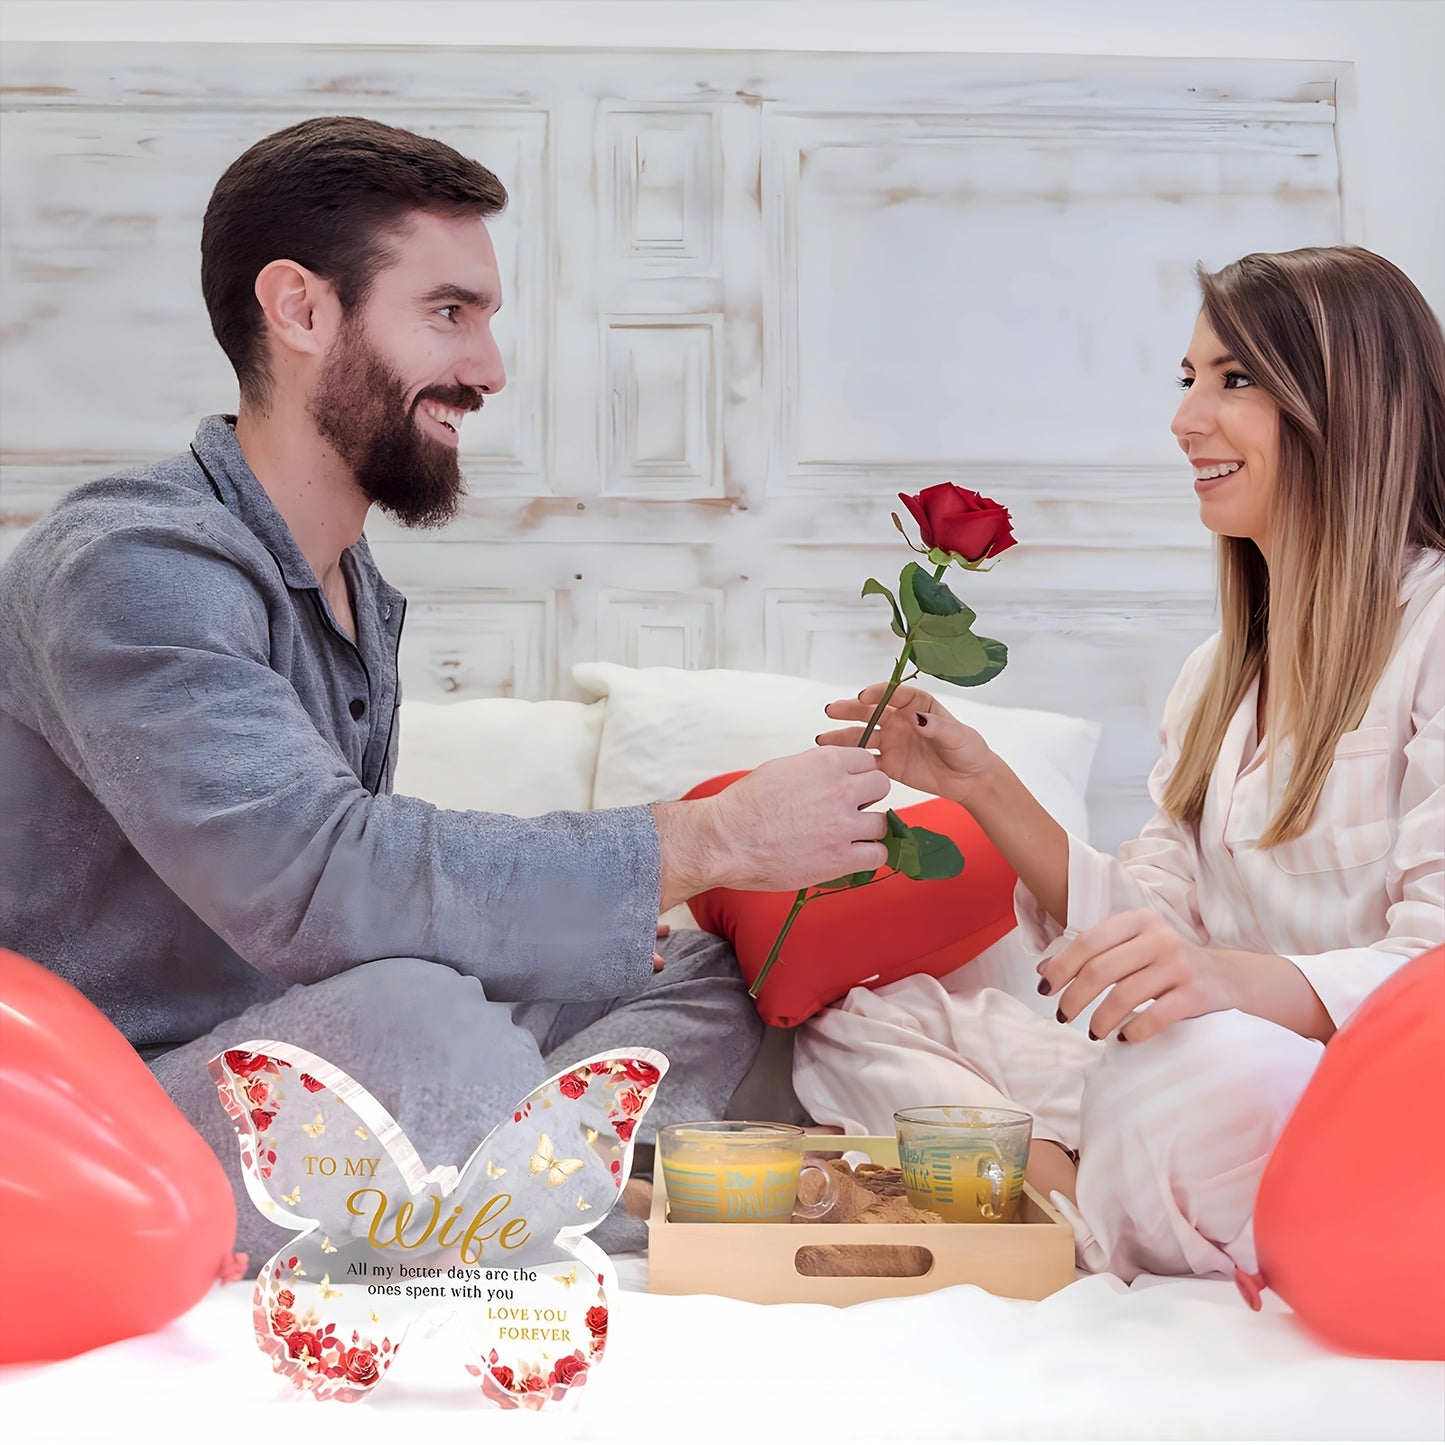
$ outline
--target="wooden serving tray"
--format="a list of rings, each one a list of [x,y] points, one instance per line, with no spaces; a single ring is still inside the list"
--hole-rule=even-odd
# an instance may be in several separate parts
[[[658,1164],[649,1223],[649,1292],[665,1294],[713,1294],[762,1303],[820,1303],[844,1306],[884,1297],[917,1295],[960,1284],[974,1284],[998,1296],[1040,1300],[1075,1280],[1073,1230],[1051,1205],[1026,1183],[1017,1219],[1009,1224],[939,1224],[675,1223],[668,1218],[664,1176]],[[877,1246],[884,1243],[928,1250],[932,1263],[922,1274],[823,1276],[800,1273],[797,1254],[810,1246]],[[807,1149],[836,1154],[861,1150],[879,1165],[898,1166],[896,1139],[883,1136],[808,1135]]]

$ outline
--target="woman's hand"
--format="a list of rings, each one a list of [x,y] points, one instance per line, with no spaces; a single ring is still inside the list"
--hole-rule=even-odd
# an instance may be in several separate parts
[[[1076,937],[1053,958],[1040,965],[1040,992],[1059,999],[1058,1017],[1062,1023],[1074,1019],[1104,994],[1090,1022],[1090,1036],[1101,1039],[1117,1029],[1119,1039],[1138,1042],[1156,1035],[1180,1020],[1243,1006],[1234,955],[1210,949],[1186,939],[1158,912],[1145,908],[1117,914]],[[1136,1018],[1129,1017],[1146,1003],[1150,1005]]]
[[[980,734],[955,719],[930,693],[905,685],[897,688],[867,746],[878,751],[880,768],[892,779],[914,789],[967,804],[970,792],[986,777],[995,757]],[[866,724],[887,688],[881,683],[866,688],[855,700],[839,700],[826,705],[825,712],[830,718]],[[824,746],[857,746],[864,729],[858,725],[821,734],[815,741]]]

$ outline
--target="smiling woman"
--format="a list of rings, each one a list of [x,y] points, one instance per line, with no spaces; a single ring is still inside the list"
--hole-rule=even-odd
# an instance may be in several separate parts
[[[1031,1174],[1073,1219],[1083,1265],[1122,1274],[1254,1271],[1251,1211],[1265,1158],[1331,1037],[1375,987],[1409,959],[1445,941],[1445,337],[1418,290],[1388,261],[1358,248],[1320,248],[1246,258],[1201,279],[1204,302],[1183,366],[1185,392],[1172,429],[1193,467],[1202,523],[1217,535],[1223,627],[1189,659],[1168,701],[1150,790],[1159,812],[1114,858],[1067,834],[976,734],[925,694],[899,692],[877,735],[882,767],[903,784],[925,784],[964,804],[1021,880],[1014,901],[1022,941],[1038,959],[1039,993],[1057,1001],[1060,1025],[1089,1014],[1089,1039],[1053,1026],[1017,999],[916,977],[871,996],[863,990],[805,1026],[797,1047],[799,1096],[817,1119],[863,1133],[886,1131],[896,1100],[927,1097],[1028,1110],[1036,1116],[1035,1138],[1079,1151],[1077,1178],[1059,1149],[1032,1159]],[[831,717],[862,721],[868,705],[852,700],[829,705]]]

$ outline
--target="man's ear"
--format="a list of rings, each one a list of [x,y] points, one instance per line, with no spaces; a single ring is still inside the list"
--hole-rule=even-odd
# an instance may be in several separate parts
[[[273,345],[290,352],[314,356],[324,355],[329,349],[341,319],[341,309],[334,290],[328,282],[294,261],[279,259],[268,264],[257,276],[254,291],[265,318],[267,332]]]

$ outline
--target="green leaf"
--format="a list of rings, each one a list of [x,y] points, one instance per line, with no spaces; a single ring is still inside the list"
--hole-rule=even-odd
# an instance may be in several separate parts
[[[931,674],[958,686],[969,687],[982,685],[1003,671],[1007,664],[1008,650],[1005,644],[989,638],[975,638],[983,650],[984,660],[980,665],[970,669],[960,669],[961,676],[936,672]],[[918,649],[916,643],[913,650],[915,659],[918,659]],[[921,668],[925,665],[919,660],[918,664]]]
[[[926,623],[933,636],[952,636],[968,631],[977,615],[958,599],[950,589],[917,564],[908,564],[900,576],[899,596],[904,616],[917,636],[920,622]]]
[[[917,878],[924,880],[938,880],[957,876],[964,869],[964,858],[955,842],[948,836],[919,828],[913,828],[913,834],[918,846],[920,869]]]
[[[898,596],[907,627],[911,629],[923,614],[923,609],[915,595],[913,583],[921,569],[917,563],[909,563],[901,570]]]
[[[914,593],[924,613],[933,616],[953,616],[967,614],[971,625],[976,615],[959,600],[946,583],[920,568],[913,580]]]
[[[963,631],[954,635],[939,637],[926,632],[921,636],[916,635],[912,644],[913,659],[919,670],[932,676],[950,680],[982,674],[988,668],[989,660],[982,641],[970,631]],[[952,623],[956,619],[930,619],[935,622],[945,620]]]
[[[893,593],[885,585],[870,577],[863,586],[860,596],[879,595],[887,598],[893,613],[892,629],[899,638],[906,636],[902,615]]]
[[[890,809],[886,814],[889,832],[887,837],[883,840],[888,851],[889,866],[909,877],[917,877],[920,864],[917,843],[909,826]]]
[[[898,872],[911,879],[922,881],[953,877],[962,871],[964,860],[955,843],[949,837],[921,828],[912,828],[891,811],[887,814],[889,834],[885,841],[890,853],[890,861]]]
[[[947,566],[956,562],[963,566],[963,561],[959,555],[937,548],[932,548],[927,555],[929,561],[936,566]]]

